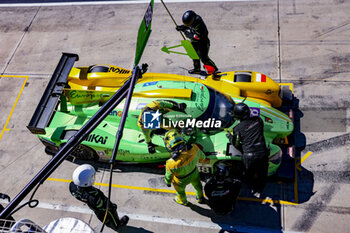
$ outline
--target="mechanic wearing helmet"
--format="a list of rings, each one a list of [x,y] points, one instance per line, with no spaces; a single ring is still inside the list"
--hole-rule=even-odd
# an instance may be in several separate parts
[[[178,26],[176,28],[177,31],[183,31],[186,37],[190,39],[192,44],[200,59],[195,59],[193,61],[194,69],[187,71],[191,74],[201,74],[200,64],[200,60],[202,61],[206,70],[209,75],[215,73],[218,69],[213,61],[208,56],[210,45],[210,41],[208,37],[208,31],[206,26],[202,18],[193,11],[189,10],[183,14],[182,19],[184,25]]]
[[[83,164],[76,168],[73,173],[73,182],[70,183],[69,188],[72,195],[77,199],[87,204],[90,209],[93,210],[99,220],[103,222],[107,206],[107,197],[103,193],[103,192],[93,186],[95,178],[96,171],[91,165],[87,164]],[[119,227],[126,225],[128,223],[129,217],[125,215],[120,220],[117,212],[117,205],[109,201],[109,208],[107,217],[105,222],[107,226],[115,230]]]
[[[244,103],[240,103],[235,105],[234,110],[234,118],[240,121],[240,122],[237,126],[233,128],[233,136],[231,133],[227,134],[228,137],[232,145],[241,150],[243,154],[242,159],[245,169],[244,177],[247,184],[252,190],[253,193],[261,193],[266,184],[267,175],[268,171],[268,151],[266,147],[263,128],[264,128],[264,124],[261,118],[257,116],[250,117],[250,110],[248,106]]]
[[[155,100],[144,107],[141,112],[138,119],[138,125],[141,129],[144,135],[145,141],[148,145],[148,150],[150,154],[155,153],[155,145],[151,141],[151,129],[148,129],[144,128],[144,118],[143,120],[144,112],[148,111],[155,112],[159,111],[162,115],[165,114],[170,111],[177,111],[184,112],[185,107],[186,109],[186,104],[184,103],[179,104],[173,101],[161,100]],[[161,126],[163,129],[162,120],[161,122]]]
[[[240,191],[241,185],[240,181],[235,179],[231,179],[229,176],[229,169],[227,165],[223,163],[220,163],[214,166],[214,172],[213,176],[209,178],[204,188],[205,193],[208,198],[208,203],[210,207],[215,213],[223,215],[229,214],[234,209],[236,201]]]
[[[198,203],[203,203],[203,194],[202,187],[198,170],[196,166],[199,160],[204,160],[205,156],[198,146],[194,144],[186,144],[184,139],[180,133],[176,130],[172,129],[165,134],[164,140],[165,146],[171,154],[171,158],[166,161],[165,182],[169,188],[172,182],[177,194],[174,199],[175,202],[182,205],[188,205],[185,190],[186,186],[191,183],[195,189],[196,193],[196,199]]]

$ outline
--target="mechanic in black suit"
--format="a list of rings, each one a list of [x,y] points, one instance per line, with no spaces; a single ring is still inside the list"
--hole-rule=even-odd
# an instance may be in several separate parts
[[[213,61],[208,56],[210,45],[210,41],[208,37],[208,31],[206,26],[202,18],[193,11],[189,10],[184,13],[182,17],[183,25],[177,26],[176,29],[178,31],[183,31],[186,37],[190,39],[192,44],[200,59],[201,60],[197,59],[193,60],[194,68],[188,71],[191,74],[200,74],[201,70],[200,65],[200,60],[202,61],[206,70],[209,75],[215,73],[218,69]]]
[[[93,210],[99,220],[103,222],[105,215],[108,200],[104,193],[97,188],[93,187],[95,176],[96,171],[91,165],[87,164],[83,164],[76,168],[73,174],[73,182],[70,183],[69,188],[72,195],[77,199],[87,204],[90,209]],[[106,220],[106,225],[116,231],[120,227],[125,225],[128,223],[129,217],[125,215],[120,220],[117,211],[117,205],[111,202],[110,201],[108,213]]]
[[[240,103],[235,105],[234,110],[234,118],[241,122],[233,129],[233,135],[230,133],[226,135],[233,146],[242,151],[242,159],[245,169],[244,176],[245,182],[249,187],[252,191],[252,193],[261,193],[264,188],[266,184],[268,169],[268,151],[265,141],[263,127],[264,129],[264,124],[261,118],[257,116],[250,117],[250,110],[248,106],[244,103]]]

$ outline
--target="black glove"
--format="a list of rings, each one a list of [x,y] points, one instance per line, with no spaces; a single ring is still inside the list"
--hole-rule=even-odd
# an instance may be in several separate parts
[[[151,142],[149,142],[148,145],[148,150],[150,154],[152,154],[156,152],[155,147],[157,146]]]
[[[7,199],[9,203],[11,201],[10,197],[6,194],[0,193],[0,198],[3,199]]]
[[[148,64],[147,63],[143,63],[142,65],[141,72],[143,74],[147,72],[148,68]]]
[[[231,142],[233,138],[233,137],[231,133],[227,133],[226,136],[229,140]]]
[[[193,39],[194,35],[190,32],[188,31],[184,31],[185,36],[190,39]]]
[[[184,25],[179,25],[181,26],[176,26],[176,30],[179,31],[184,31],[188,29],[188,27]]]
[[[236,142],[236,137],[233,137],[235,136],[230,133],[227,133],[226,136],[231,144],[234,146],[235,146]]]
[[[168,187],[171,187],[171,183],[166,183],[167,188]]]

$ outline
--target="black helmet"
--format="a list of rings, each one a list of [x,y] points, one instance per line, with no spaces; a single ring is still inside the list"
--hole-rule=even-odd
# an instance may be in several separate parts
[[[183,14],[182,19],[184,25],[190,27],[194,22],[196,17],[196,13],[194,11],[190,10],[188,11],[187,11]]]
[[[249,118],[250,114],[250,110],[248,106],[246,104],[242,103],[239,103],[234,106],[234,118],[238,119],[239,120],[244,120],[248,118]]]
[[[226,164],[224,163],[219,163],[215,165],[214,171],[215,179],[220,182],[224,182],[225,178],[229,176],[229,170]]]

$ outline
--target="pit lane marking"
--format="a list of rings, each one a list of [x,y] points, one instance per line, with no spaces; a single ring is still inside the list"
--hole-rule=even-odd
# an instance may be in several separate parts
[[[129,1],[126,0],[122,1],[101,1],[73,2],[66,2],[38,3],[20,3],[4,4],[0,4],[0,7],[24,7],[43,6],[71,6],[92,5],[110,5],[119,4],[117,5],[124,4],[145,4],[151,2],[148,0],[135,0]],[[191,1],[183,0],[168,0],[165,2],[170,3],[177,3],[204,2],[217,2],[214,0],[189,0]],[[220,0],[220,2],[254,2],[265,1],[267,0]],[[155,0],[154,3],[160,3],[160,0]]]
[[[0,75],[0,77],[13,78],[25,78],[25,80],[17,97],[13,106],[12,107],[11,111],[2,130],[0,134],[0,141],[5,131],[10,131],[10,130],[7,126],[13,113],[19,99],[21,95],[29,77],[30,76],[24,76],[6,75]]]
[[[312,153],[311,151],[308,151],[301,159],[296,165],[297,168],[300,172],[302,170],[300,166]]]
[[[263,233],[268,233],[272,232],[294,233],[294,231],[285,231],[274,229],[249,226],[232,225],[225,223],[215,223],[206,221],[170,218],[141,214],[136,214],[118,211],[119,216],[128,215],[130,219],[139,221],[156,223],[177,225],[189,227],[194,227],[208,229],[212,229],[223,230],[233,232],[240,232]],[[54,204],[42,202],[39,202],[37,208],[62,211],[67,212],[71,212],[83,214],[94,214],[89,208],[76,206],[58,204]],[[0,199],[0,204],[8,204],[8,202]],[[22,201],[19,205],[23,204],[27,201]]]
[[[299,203],[295,202],[286,201],[280,200],[274,200],[267,198],[263,199],[261,198],[245,197],[238,197],[237,200],[246,201],[250,201],[262,203],[278,204],[291,205],[299,205]],[[174,190],[163,189],[159,189],[144,187],[132,186],[124,185],[112,184],[112,187],[116,188],[129,189],[147,191],[156,192],[171,193],[176,194],[176,191]],[[50,177],[46,179],[49,181],[63,182],[68,183],[72,182],[72,180],[65,179],[53,178]],[[99,183],[95,182],[94,185],[108,187],[109,185],[110,184],[104,183]],[[187,196],[188,195],[196,196],[195,192],[186,192]]]
[[[298,162],[298,166],[302,164],[312,153],[311,151],[310,151],[306,153],[301,160],[299,164]]]

